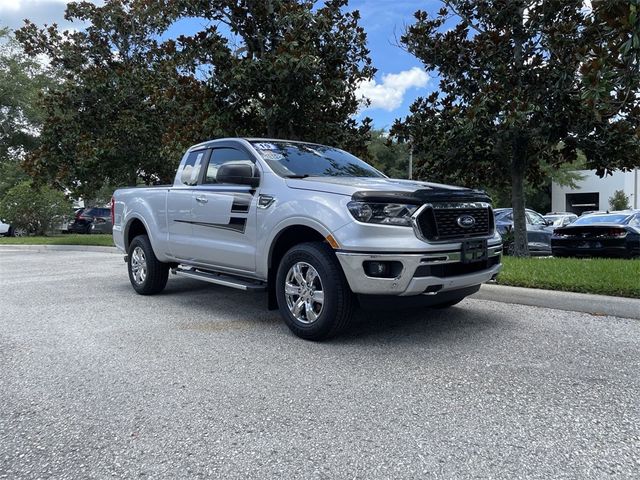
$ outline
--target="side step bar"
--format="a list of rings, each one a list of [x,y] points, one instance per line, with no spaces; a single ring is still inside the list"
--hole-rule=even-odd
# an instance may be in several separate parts
[[[266,291],[266,283],[237,277],[231,275],[214,272],[199,271],[193,268],[185,269],[179,267],[171,269],[172,273],[176,275],[195,279],[219,285],[225,286],[242,290],[255,292]]]

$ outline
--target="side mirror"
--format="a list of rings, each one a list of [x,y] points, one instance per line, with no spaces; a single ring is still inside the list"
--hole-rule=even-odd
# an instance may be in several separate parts
[[[256,188],[259,184],[259,177],[254,176],[254,166],[245,162],[239,163],[229,162],[220,166],[216,174],[216,181],[220,183],[249,185]]]

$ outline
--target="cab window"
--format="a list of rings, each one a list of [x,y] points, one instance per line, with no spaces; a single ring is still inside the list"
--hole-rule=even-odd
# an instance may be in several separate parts
[[[201,168],[207,152],[206,150],[197,150],[189,153],[185,161],[181,165],[177,174],[177,178],[182,185],[195,185],[197,184]]]
[[[218,183],[216,178],[219,167],[226,163],[245,163],[253,166],[254,164],[249,155],[242,151],[234,148],[217,148],[212,150],[211,157],[208,164],[203,184],[216,184]]]

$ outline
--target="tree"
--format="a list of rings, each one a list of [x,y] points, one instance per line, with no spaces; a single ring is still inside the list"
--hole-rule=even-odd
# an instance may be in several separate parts
[[[213,66],[207,82],[230,119],[229,134],[301,139],[343,147],[355,153],[365,153],[370,127],[370,118],[360,124],[353,118],[361,104],[355,90],[361,81],[371,79],[374,73],[366,43],[366,33],[359,23],[359,11],[344,12],[348,0],[328,0],[317,9],[315,1],[285,0],[226,0],[202,1],[185,0],[176,9],[178,15],[204,17],[214,24],[190,37],[182,37],[178,40],[184,47],[183,55],[190,58],[194,71],[203,66]],[[231,35],[221,33],[220,22]],[[221,105],[214,105],[218,112]]]
[[[23,229],[32,234],[45,235],[63,216],[72,214],[71,203],[62,192],[53,189],[45,186],[40,188],[35,187],[31,181],[27,180],[22,182],[10,189],[0,202],[0,217],[6,219],[15,229]]]
[[[263,136],[297,138],[333,144],[359,153],[366,152],[370,120],[359,124],[352,118],[359,105],[355,92],[358,83],[373,76],[364,30],[358,24],[359,12],[344,12],[347,0],[330,0],[317,9],[314,2],[294,0],[242,1],[169,0],[153,2],[146,0],[107,0],[102,7],[86,2],[68,4],[66,18],[89,23],[85,30],[61,33],[55,25],[40,29],[30,21],[16,34],[30,55],[46,54],[65,76],[59,86],[44,98],[46,118],[42,133],[42,145],[25,163],[33,177],[43,178],[83,196],[93,197],[103,185],[170,182],[182,152],[190,145],[211,138],[227,136]],[[184,17],[206,18],[211,25],[193,35],[163,40],[171,23]]]
[[[640,143],[637,134],[640,116],[637,93],[639,89],[638,61],[640,52],[640,25],[636,12],[636,0],[593,1],[593,9],[586,8],[583,0],[483,0],[444,0],[442,9],[433,17],[422,11],[415,12],[416,22],[407,28],[400,40],[406,49],[422,61],[427,69],[440,74],[439,91],[415,101],[407,118],[394,124],[394,135],[413,137],[415,149],[421,161],[418,174],[439,179],[511,190],[511,204],[514,209],[514,249],[516,255],[527,255],[524,185],[540,186],[546,179],[545,165],[554,169],[577,160],[579,152],[584,152],[586,167],[603,175],[615,169],[627,169],[640,164]]]
[[[169,182],[181,157],[175,152],[184,148],[188,142],[195,143],[200,137],[181,130],[182,138],[174,140],[175,126],[186,123],[185,118],[198,125],[206,124],[201,115],[193,115],[201,82],[180,73],[175,65],[174,44],[161,42],[158,38],[171,23],[159,2],[124,0],[108,0],[101,8],[88,2],[69,3],[64,18],[89,23],[85,30],[60,32],[55,24],[41,29],[29,21],[16,34],[28,55],[47,55],[53,66],[62,72],[62,82],[44,96],[45,119],[41,135],[41,146],[26,159],[25,168],[35,178],[72,191],[78,195],[92,197],[105,183],[114,185],[161,182]],[[189,101],[180,101],[187,96]]]
[[[20,46],[16,41],[8,28],[0,28],[0,199],[4,196],[9,189],[27,177],[20,167],[20,163],[29,152],[34,150],[39,144],[39,132],[41,127],[43,114],[39,104],[39,93],[49,88],[54,82],[52,72],[36,60],[25,57]]]
[[[613,194],[609,199],[609,203],[610,209],[614,211],[630,209],[631,207],[629,197],[625,194],[623,190],[616,190]]]
[[[367,145],[368,153],[372,165],[387,175],[392,178],[408,178],[408,167],[409,151],[408,144],[395,141],[389,137],[383,130],[371,130],[371,139]]]

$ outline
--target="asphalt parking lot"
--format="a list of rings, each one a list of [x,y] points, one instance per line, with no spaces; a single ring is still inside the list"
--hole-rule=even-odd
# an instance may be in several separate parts
[[[363,313],[344,336],[326,343],[305,342],[291,335],[275,312],[267,312],[265,297],[172,277],[164,294],[154,297],[139,297],[131,290],[121,255],[87,252],[30,252],[1,249],[0,254],[0,478],[350,478],[386,478],[639,478],[640,472],[640,321],[470,299],[447,311]]]

